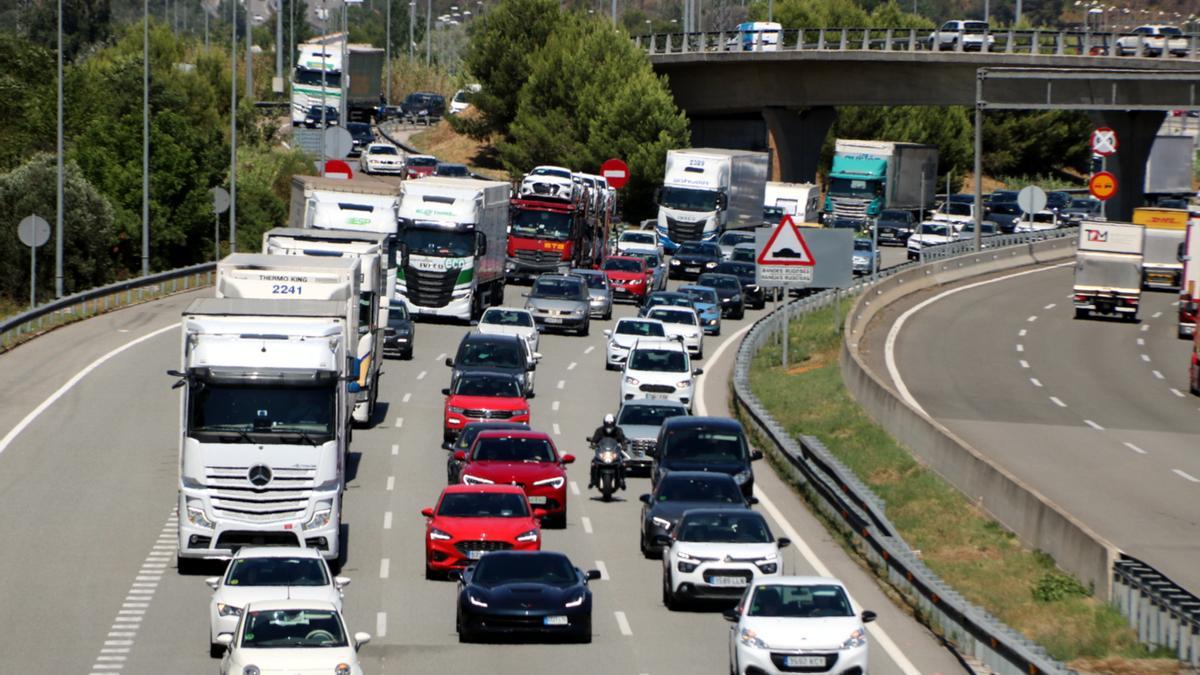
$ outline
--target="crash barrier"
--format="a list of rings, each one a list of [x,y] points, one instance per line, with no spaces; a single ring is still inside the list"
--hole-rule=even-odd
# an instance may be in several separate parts
[[[1194,667],[1200,666],[1200,599],[1183,589],[1149,565],[1122,553],[1113,568],[1113,601],[1137,633],[1139,641],[1153,648],[1164,648],[1172,651],[1177,659]]]
[[[895,52],[935,51],[1052,56],[1118,56],[1144,58],[1160,57],[1163,47],[1163,39],[1127,33],[1074,30],[991,30],[980,33],[969,31],[964,36],[958,32],[923,29],[846,27],[751,31],[718,31],[643,35],[634,38],[637,45],[651,55],[706,52],[777,51],[872,51]],[[1172,57],[1200,59],[1200,34],[1190,34],[1172,38],[1167,48]]]
[[[918,616],[960,653],[985,663],[993,672],[1008,675],[1069,672],[1067,668],[1047,655],[1043,649],[957,593],[924,564],[897,532],[886,516],[883,501],[815,437],[790,435],[753,394],[749,380],[752,359],[762,347],[778,340],[791,315],[812,312],[836,302],[839,292],[828,290],[787,304],[757,321],[739,346],[734,368],[733,387],[736,406],[760,438],[765,439],[768,452],[780,459],[791,478],[805,487],[824,514],[839,525],[874,571],[905,598]],[[985,238],[984,254],[962,253],[961,243],[929,248],[925,255],[937,262],[905,264],[862,279],[846,292],[868,298],[880,285],[903,285],[914,279],[925,279],[927,270],[938,269],[942,275],[958,270],[978,272],[982,267],[1015,261],[1012,265],[1033,263],[1031,248],[1052,244],[1071,250],[1075,229],[1055,231],[1051,240],[1048,232]]]
[[[400,148],[407,154],[425,154],[417,149],[407,144],[396,139],[393,135],[402,128],[403,122],[393,120],[379,124],[376,128],[387,141]]]
[[[212,285],[216,264],[209,262],[136,278],[84,291],[49,302],[0,321],[0,352],[8,351],[19,344],[67,323],[91,317],[111,310],[162,298],[175,293]]]

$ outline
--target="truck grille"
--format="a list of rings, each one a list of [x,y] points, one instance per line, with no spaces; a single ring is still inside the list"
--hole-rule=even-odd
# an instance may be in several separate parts
[[[489,551],[508,550],[512,548],[510,542],[486,540],[478,541],[463,541],[459,542],[455,545],[458,550],[464,554],[474,551]]]
[[[562,259],[561,253],[552,251],[524,250],[519,249],[514,252],[513,258],[518,262],[532,264],[539,264],[556,263]]]
[[[830,197],[833,209],[833,214],[840,217],[859,218],[866,218],[867,214],[868,201],[854,198]]]
[[[407,297],[410,302],[420,307],[439,308],[446,306],[450,301],[452,293],[458,274],[458,270],[444,271],[421,271],[410,266],[404,268],[406,292]]]
[[[305,514],[310,496],[315,483],[316,469],[295,469],[270,467],[270,481],[260,486],[252,484],[248,478],[251,467],[234,467],[208,466],[205,471],[205,485],[210,492],[210,503],[216,516],[248,522],[267,522],[298,519]]]
[[[668,233],[668,236],[672,242],[679,243],[700,240],[703,232],[705,221],[701,220],[694,223],[682,222],[668,216],[666,217]]]
[[[514,416],[514,411],[506,410],[467,409],[464,410],[464,416],[476,419],[509,419]]]

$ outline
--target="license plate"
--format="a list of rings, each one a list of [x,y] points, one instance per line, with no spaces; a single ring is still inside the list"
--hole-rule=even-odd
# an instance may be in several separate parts
[[[544,625],[551,626],[559,626],[568,625],[568,616],[546,616],[544,619]]]
[[[563,321],[563,319],[555,317],[547,317],[543,320],[547,323],[554,324],[561,324]]]
[[[548,499],[544,496],[529,496],[528,501],[532,504],[538,504],[545,505]]]
[[[708,578],[708,583],[713,586],[730,587],[743,587],[747,585],[747,581],[744,577],[726,576],[715,576]]]
[[[687,272],[697,272],[699,271],[699,267],[686,267],[685,270]]]
[[[827,664],[825,658],[820,656],[786,656],[784,660],[787,667],[823,667]]]
[[[480,559],[483,555],[485,551],[479,550],[470,550],[467,555],[468,559],[475,560]]]
[[[643,398],[650,399],[667,399],[669,395],[661,393],[645,393]]]

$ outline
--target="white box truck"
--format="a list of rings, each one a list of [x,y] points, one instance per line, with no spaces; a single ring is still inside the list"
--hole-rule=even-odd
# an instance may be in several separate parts
[[[1095,313],[1113,315],[1136,321],[1140,302],[1145,228],[1131,223],[1085,221],[1080,224],[1075,270],[1073,297],[1076,319],[1086,318]]]
[[[934,146],[901,142],[836,139],[835,152],[827,179],[828,183],[823,212],[834,217],[856,220],[870,220],[879,216],[884,209],[906,210],[913,213],[918,220],[923,219],[926,211],[933,206],[937,180],[938,149]]]
[[[468,321],[479,317],[485,307],[503,303],[510,187],[506,182],[456,178],[430,177],[403,182],[399,226],[400,267],[396,287],[396,298],[404,302],[409,313],[416,316],[438,316]]]
[[[1144,207],[1134,208],[1132,221],[1146,229],[1143,256],[1143,286],[1147,289],[1157,289],[1180,290],[1183,271],[1183,249],[1188,225],[1189,215],[1188,210]]]
[[[763,152],[717,148],[694,148],[667,150],[663,187],[656,190],[655,201],[659,205],[656,228],[666,251],[673,251],[682,243],[692,241],[713,241],[725,230],[761,227],[765,186],[768,173],[768,156]]]
[[[1146,164],[1144,192],[1147,198],[1154,199],[1166,197],[1186,197],[1193,194],[1192,183],[1197,145],[1195,136],[1182,134],[1176,135],[1159,134],[1155,138]]]
[[[331,301],[202,298],[192,302],[182,314],[182,371],[170,371],[182,387],[178,525],[178,560],[180,573],[190,571],[200,559],[229,558],[239,547],[253,545],[289,545],[316,548],[328,559],[337,560],[341,550],[340,513],[349,430],[347,391],[342,379],[348,374],[344,303]]]
[[[790,215],[797,224],[818,222],[820,208],[818,187],[810,183],[792,183],[769,181],[765,184],[763,212],[763,223],[777,225],[785,215]]]
[[[1177,325],[1178,337],[1182,339],[1192,339],[1195,333],[1197,315],[1200,311],[1200,210],[1193,210],[1189,215],[1182,258],[1183,269],[1178,309]]]

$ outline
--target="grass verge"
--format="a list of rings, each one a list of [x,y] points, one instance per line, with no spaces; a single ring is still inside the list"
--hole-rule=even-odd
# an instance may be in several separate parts
[[[457,133],[450,127],[449,123],[444,120],[428,129],[414,134],[410,139],[410,144],[424,152],[435,156],[442,161],[465,164],[474,172],[495,180],[508,180],[508,174],[495,163],[493,148],[489,145]]]
[[[1081,671],[1112,673],[1178,673],[1178,661],[1146,652],[1117,610],[1095,598],[1075,579],[1059,570],[1048,555],[1024,548],[1012,533],[986,515],[944,480],[914,460],[911,454],[862,411],[843,386],[838,363],[841,341],[831,307],[797,319],[791,327],[789,347],[791,367],[785,372],[780,365],[780,346],[776,343],[765,345],[752,364],[750,383],[754,393],[791,434],[815,435],[886,502],[886,512],[906,542],[917,551],[932,570],[963,595],[1047,649],[1052,656]]]

